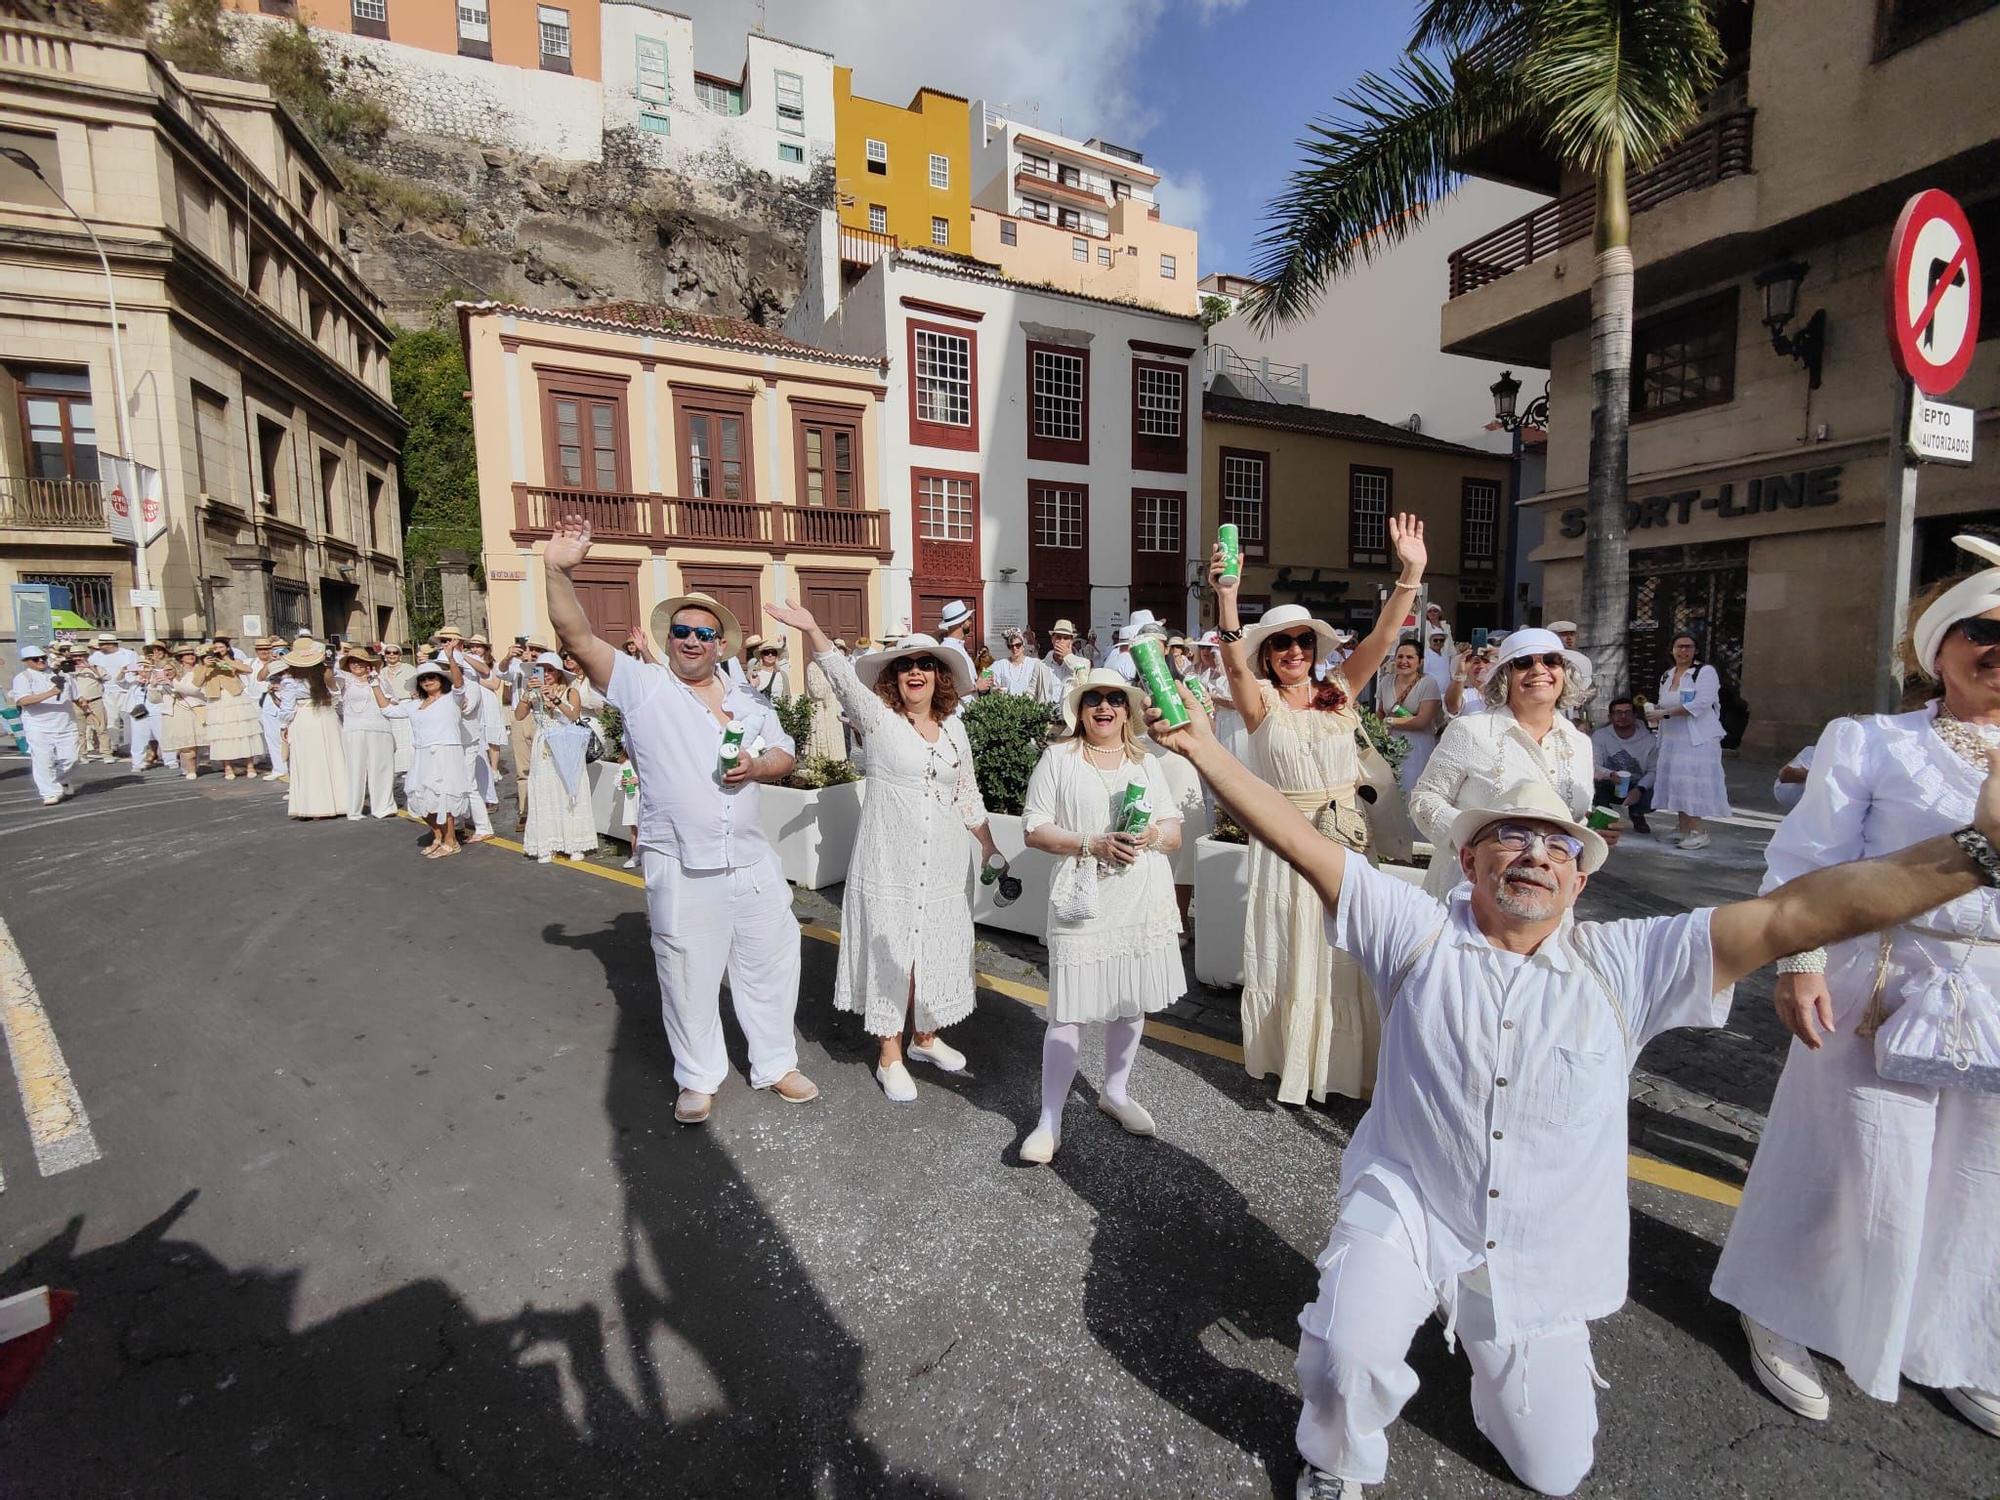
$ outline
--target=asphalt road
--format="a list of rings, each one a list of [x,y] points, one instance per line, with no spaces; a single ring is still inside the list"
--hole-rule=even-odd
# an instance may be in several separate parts
[[[102,1159],[41,1177],[23,1110],[0,1094],[0,1294],[47,1281],[81,1293],[77,1316],[0,1432],[0,1492],[12,1497],[764,1496],[1274,1496],[1292,1492],[1296,1312],[1309,1297],[1354,1107],[1283,1111],[1229,1061],[1150,1041],[1134,1086],[1162,1127],[1154,1142],[1127,1138],[1095,1110],[1088,1059],[1054,1168],[1022,1168],[1014,1148],[1035,1115],[1041,1014],[995,992],[952,1037],[973,1062],[959,1079],[919,1072],[920,1103],[895,1109],[879,1097],[858,1023],[830,1011],[832,947],[807,942],[802,1060],[825,1094],[801,1109],[732,1081],[707,1129],[679,1129],[638,889],[490,848],[427,864],[409,823],[289,824],[277,787],[88,770],[73,803],[41,809],[19,761],[0,761],[0,910],[39,989]],[[1834,1421],[1797,1422],[1752,1384],[1730,1314],[1705,1295],[1727,1208],[1635,1181],[1631,1305],[1595,1329],[1604,1425],[1587,1496],[2000,1495],[2000,1449],[1915,1388],[1883,1407],[1832,1375]],[[1521,1494],[1469,1419],[1466,1370],[1430,1325],[1414,1346],[1423,1386],[1393,1436],[1390,1497]]]

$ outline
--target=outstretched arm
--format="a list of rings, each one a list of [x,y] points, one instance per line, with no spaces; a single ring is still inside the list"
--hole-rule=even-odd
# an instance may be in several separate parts
[[[1717,990],[1781,957],[1889,928],[1981,888],[1983,881],[1979,868],[1948,834],[1875,859],[1852,861],[1807,873],[1757,898],[1717,908],[1711,920],[1711,938]],[[1973,817],[1973,829],[2000,844],[2000,752],[1989,752],[1989,769]]]
[[[1375,627],[1341,666],[1341,674],[1351,697],[1358,697],[1393,649],[1417,595],[1427,561],[1423,521],[1412,514],[1406,513],[1390,517],[1387,524],[1390,541],[1401,566],[1398,581],[1384,605]]]
[[[1221,656],[1231,704],[1242,716],[1247,732],[1254,733],[1262,722],[1265,711],[1254,664],[1245,645],[1240,641],[1226,641],[1221,644]],[[1226,633],[1241,630],[1238,594],[1241,579],[1225,577],[1223,573],[1223,552],[1219,543],[1212,548],[1208,575],[1211,588],[1216,595],[1218,628]]]
[[[573,516],[564,518],[544,547],[545,581],[550,620],[563,648],[575,656],[598,691],[607,691],[617,652],[613,646],[595,635],[577,596],[571,574],[588,554],[592,535],[587,520]]]

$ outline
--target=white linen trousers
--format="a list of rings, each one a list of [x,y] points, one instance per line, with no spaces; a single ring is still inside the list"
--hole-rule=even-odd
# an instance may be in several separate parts
[[[31,761],[33,781],[39,795],[45,799],[61,797],[65,779],[78,763],[80,740],[73,720],[44,727],[24,713],[24,736]]]
[[[715,1094],[730,1073],[718,1003],[721,981],[728,977],[734,1013],[748,1043],[751,1087],[775,1085],[798,1066],[795,1020],[801,967],[801,939],[789,890],[775,853],[748,867],[690,870],[662,850],[642,849],[648,915],[665,1027],[675,1062],[674,1077],[680,1088]]]
[[[365,802],[375,818],[389,818],[397,815],[394,787],[396,744],[387,719],[359,724],[350,721],[343,728],[343,741],[348,773],[348,818],[361,820]]]

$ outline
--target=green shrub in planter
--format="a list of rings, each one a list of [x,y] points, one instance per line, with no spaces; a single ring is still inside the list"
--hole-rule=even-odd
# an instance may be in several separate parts
[[[607,744],[606,760],[623,761],[628,757],[623,742],[623,720],[619,711],[607,703],[600,711],[597,716],[602,734]]]
[[[1410,748],[1407,740],[1400,737],[1390,730],[1384,718],[1371,709],[1363,707],[1360,711],[1362,726],[1359,732],[1387,761],[1392,771],[1398,771]]]
[[[792,773],[786,778],[785,785],[797,789],[812,790],[848,784],[861,779],[861,773],[846,758],[810,756],[800,759]]]
[[[980,793],[989,814],[1020,815],[1028,781],[1050,738],[1061,722],[1056,708],[1032,699],[996,691],[971,699],[964,704],[962,719],[972,750]]]
[[[773,705],[783,732],[798,746],[805,746],[812,736],[813,702],[809,696],[801,694],[795,696],[774,698]]]

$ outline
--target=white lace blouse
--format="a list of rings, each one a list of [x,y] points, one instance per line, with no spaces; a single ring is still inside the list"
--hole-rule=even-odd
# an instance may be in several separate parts
[[[1503,706],[1485,713],[1459,717],[1447,726],[1408,799],[1412,819],[1435,849],[1424,888],[1440,898],[1460,881],[1456,852],[1450,845],[1449,830],[1459,811],[1491,800],[1521,781],[1541,781],[1552,787],[1579,820],[1590,810],[1593,792],[1592,743],[1582,731],[1559,717],[1539,744],[1518,724],[1511,710]]]

